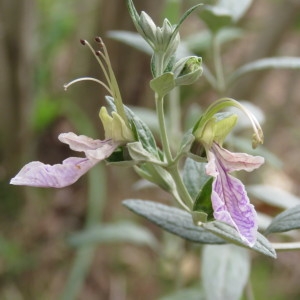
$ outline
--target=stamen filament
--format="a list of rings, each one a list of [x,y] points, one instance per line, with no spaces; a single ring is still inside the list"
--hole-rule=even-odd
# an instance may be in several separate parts
[[[112,96],[113,93],[112,92],[106,84],[99,80],[91,77],[82,77],[77,79],[76,79],[64,85],[64,89],[66,90],[72,85],[78,82],[83,81],[93,81],[98,83],[106,89]]]
[[[98,55],[93,48],[88,41],[84,40],[81,40],[83,45],[87,45],[91,51],[98,62],[101,68],[107,82],[109,86],[110,90],[113,90],[113,87],[109,76],[106,69]],[[113,96],[113,93],[110,94]]]

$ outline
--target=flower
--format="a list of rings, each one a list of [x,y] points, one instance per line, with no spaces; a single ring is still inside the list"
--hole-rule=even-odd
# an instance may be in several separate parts
[[[10,183],[16,185],[22,185],[40,187],[49,187],[60,188],[68,186],[75,182],[90,169],[99,162],[109,157],[120,144],[110,139],[104,140],[94,140],[86,136],[82,135],[79,136],[71,132],[60,134],[58,138],[62,142],[68,144],[70,148],[75,151],[84,152],[86,157],[69,157],[60,164],[51,165],[36,161],[31,162],[24,166],[15,177],[11,179]]]
[[[224,222],[234,227],[238,232],[242,240],[252,247],[256,243],[258,225],[256,212],[248,197],[244,186],[242,182],[229,174],[234,171],[245,170],[249,172],[261,166],[264,162],[264,158],[259,156],[252,156],[245,153],[233,153],[227,150],[222,147],[224,141],[227,136],[232,130],[236,124],[238,116],[231,113],[217,113],[219,110],[230,107],[236,107],[243,111],[248,117],[251,122],[254,132],[252,139],[252,144],[253,148],[263,142],[263,132],[255,116],[238,102],[229,98],[221,98],[210,106],[199,120],[194,127],[193,133],[196,139],[202,144],[205,149],[208,162],[206,166],[206,174],[213,177],[211,198],[213,211],[213,215],[216,220]]]
[[[214,177],[212,185],[212,192],[211,197],[214,214],[215,219],[226,223],[234,227],[239,232],[240,236],[249,246],[253,246],[256,240],[258,224],[256,212],[248,197],[244,186],[242,182],[228,173],[241,170],[251,171],[261,166],[264,162],[264,158],[259,156],[253,156],[243,153],[232,153],[214,142],[211,147],[212,148],[206,150],[207,154],[208,162],[206,166],[206,174]]]

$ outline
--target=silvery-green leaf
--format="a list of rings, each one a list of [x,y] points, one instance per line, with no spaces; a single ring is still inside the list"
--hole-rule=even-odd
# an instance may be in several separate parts
[[[180,147],[178,152],[181,153],[185,153],[189,152],[193,143],[195,139],[195,137],[192,133],[190,129],[189,131],[185,133],[182,139]]]
[[[121,42],[134,48],[147,54],[152,55],[153,51],[152,49],[146,41],[137,33],[128,31],[116,30],[114,31],[109,31],[108,33],[108,37]]]
[[[194,225],[191,214],[177,208],[150,201],[145,200],[133,199],[129,199],[122,202],[127,208],[136,213],[144,217],[162,228],[167,231],[186,239],[196,243],[217,244],[224,243],[224,240],[207,231],[201,227]]]
[[[73,234],[68,238],[68,242],[75,247],[79,247],[88,245],[103,244],[126,242],[132,243],[140,245],[146,245],[157,250],[158,242],[154,236],[150,231],[143,227],[134,223],[127,221],[122,221],[117,223],[107,224],[103,224],[95,225],[81,232]]]
[[[204,246],[202,254],[202,265],[201,274],[206,300],[222,300],[227,299],[234,300],[238,300],[242,297],[243,290],[247,282],[250,272],[250,259],[249,252],[245,249],[228,244],[226,245],[208,245]]]
[[[164,163],[162,161],[157,159],[155,156],[144,149],[142,143],[140,142],[131,142],[133,143],[128,143],[126,146],[131,157],[135,162],[144,162],[146,161],[151,162],[156,164],[160,164]]]
[[[174,74],[170,72],[166,73],[164,73],[164,74],[151,80],[150,82],[150,86],[160,97],[164,97],[167,94],[172,90],[174,89],[176,85],[175,84]]]
[[[159,134],[159,128],[158,124],[157,117],[155,110],[143,107],[133,106],[128,106],[131,111],[148,126],[151,131],[155,134]]]
[[[211,49],[212,41],[213,37],[211,32],[208,30],[203,30],[199,33],[195,33],[188,36],[183,40],[183,44],[191,51],[196,54],[200,54]],[[223,28],[218,32],[217,37],[218,44],[221,45],[232,41],[242,37],[243,35],[243,30],[236,28]]]
[[[289,208],[276,216],[266,230],[265,233],[266,234],[274,233],[279,232],[284,232],[289,231],[295,229],[299,229],[300,227],[300,205],[297,205],[297,206]]]
[[[244,65],[239,68],[233,73],[229,79],[228,83],[232,83],[239,78],[245,74],[249,73],[250,72],[271,69],[299,69],[300,67],[300,58],[298,57],[272,57],[270,58],[266,58],[254,61]]]
[[[300,204],[300,198],[299,198],[292,194],[277,187],[268,185],[249,185],[251,186],[247,186],[247,189],[248,193],[262,201],[270,205],[281,208],[286,209],[294,207]]]
[[[195,199],[204,185],[210,177],[206,174],[205,167],[206,163],[197,162],[191,158],[187,158],[183,169],[183,179],[184,183],[192,198]]]
[[[267,256],[274,258],[276,258],[276,253],[273,247],[269,241],[261,234],[258,232],[257,236],[257,240],[254,246],[252,247],[248,246],[248,244],[244,241],[241,238],[237,231],[232,227],[231,226],[219,221],[214,221],[212,222],[204,223],[203,222],[202,227],[211,232],[219,236],[223,239],[228,241],[239,246],[241,246],[249,249],[254,250]]]

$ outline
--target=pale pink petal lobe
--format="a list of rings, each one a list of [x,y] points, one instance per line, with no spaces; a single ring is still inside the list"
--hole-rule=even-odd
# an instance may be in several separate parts
[[[22,185],[40,187],[47,187],[60,188],[71,185],[75,182],[91,168],[98,162],[85,158],[71,157],[64,160],[62,164],[48,165],[37,161],[31,162],[24,166],[20,171],[15,177],[11,179],[10,183],[16,185]]]

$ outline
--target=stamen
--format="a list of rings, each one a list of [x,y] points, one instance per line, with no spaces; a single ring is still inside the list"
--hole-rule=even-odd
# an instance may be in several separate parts
[[[83,81],[92,81],[96,82],[102,86],[112,95],[114,94],[112,92],[106,84],[99,80],[91,77],[82,77],[77,79],[76,79],[64,85],[65,92],[71,85],[72,85],[78,82]]]
[[[80,39],[80,42],[82,45],[86,45],[86,40]]]

